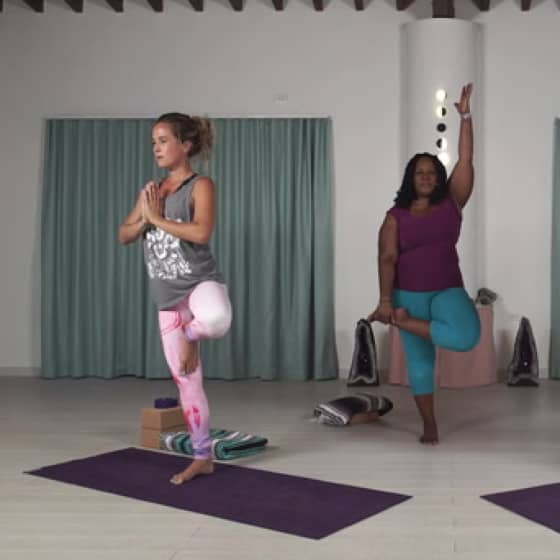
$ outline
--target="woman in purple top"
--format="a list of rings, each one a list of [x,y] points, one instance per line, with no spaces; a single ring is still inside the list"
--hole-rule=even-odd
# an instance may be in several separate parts
[[[409,380],[424,426],[421,443],[438,443],[438,433],[434,407],[434,380],[435,346],[458,351],[468,351],[478,344],[480,336],[480,322],[476,308],[464,289],[456,247],[460,232],[462,219],[461,211],[471,196],[474,178],[473,159],[473,131],[470,104],[472,83],[462,88],[460,101],[455,104],[461,118],[458,159],[449,178],[445,168],[436,156],[426,153],[415,155],[407,165],[401,187],[397,194],[394,207],[389,210],[380,230],[378,259],[380,294],[379,304],[368,320],[397,325],[401,334],[405,350]]]

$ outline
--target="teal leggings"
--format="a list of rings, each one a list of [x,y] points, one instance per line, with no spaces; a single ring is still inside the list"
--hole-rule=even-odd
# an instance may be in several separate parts
[[[419,292],[393,290],[393,308],[405,308],[412,317],[430,322],[431,341],[400,329],[405,351],[409,381],[414,395],[432,394],[434,390],[434,369],[436,352],[435,346],[459,352],[469,351],[477,345],[480,338],[480,321],[478,313],[471,299],[463,288],[452,288],[441,291]]]

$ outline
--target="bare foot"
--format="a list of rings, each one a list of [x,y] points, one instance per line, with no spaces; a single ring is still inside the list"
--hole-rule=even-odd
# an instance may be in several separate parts
[[[405,308],[396,308],[393,313],[393,324],[398,327],[401,327],[407,320],[410,316],[408,312]]]
[[[197,368],[199,361],[199,345],[198,341],[192,342],[185,338],[185,345],[183,349],[182,363],[184,375],[188,375],[192,373]]]
[[[436,422],[435,421],[431,422],[424,422],[424,431],[423,435],[418,440],[423,444],[428,444],[435,445],[439,443],[438,431]]]
[[[197,476],[212,474],[214,470],[214,466],[211,459],[195,459],[185,470],[180,473],[174,475],[170,480],[171,484],[179,485],[191,480]]]

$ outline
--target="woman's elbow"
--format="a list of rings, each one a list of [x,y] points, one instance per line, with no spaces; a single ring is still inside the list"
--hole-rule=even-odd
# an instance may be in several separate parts
[[[192,233],[178,236],[181,240],[199,245],[203,245],[209,243],[211,238],[211,234],[206,232],[198,232],[194,233],[190,232]]]
[[[122,225],[119,229],[118,236],[118,240],[120,244],[125,245],[129,244],[130,240],[127,236],[124,230],[123,226]]]
[[[393,253],[381,253],[379,257],[379,263],[382,265],[395,266],[397,262],[399,256]]]
[[[211,232],[207,233],[204,233],[199,235],[199,237],[197,241],[198,244],[207,244],[210,242],[211,236]]]
[[[212,236],[213,228],[209,226],[203,226],[201,225],[198,229],[196,237],[195,242],[199,244],[208,244]]]

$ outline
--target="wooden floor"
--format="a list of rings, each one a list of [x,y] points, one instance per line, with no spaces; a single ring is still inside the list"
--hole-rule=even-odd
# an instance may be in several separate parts
[[[263,469],[414,495],[413,499],[324,539],[314,541],[85,489],[22,474],[24,470],[134,445],[139,441],[139,411],[156,397],[176,394],[171,381],[117,380],[66,380],[48,381],[31,378],[0,377],[0,559],[5,560],[127,560],[302,559],[373,560],[519,560],[560,559],[560,534],[480,500],[482,494],[560,481],[560,382],[544,381],[539,389],[513,389],[500,385],[460,391],[441,390],[438,395],[441,445],[428,448],[417,443],[419,423],[407,388],[384,386],[378,391],[395,401],[395,409],[378,425],[331,428],[309,421],[314,404],[347,393],[343,383],[207,382],[207,389],[213,413],[213,426],[250,431],[270,438],[270,449],[260,456],[238,462]]]

